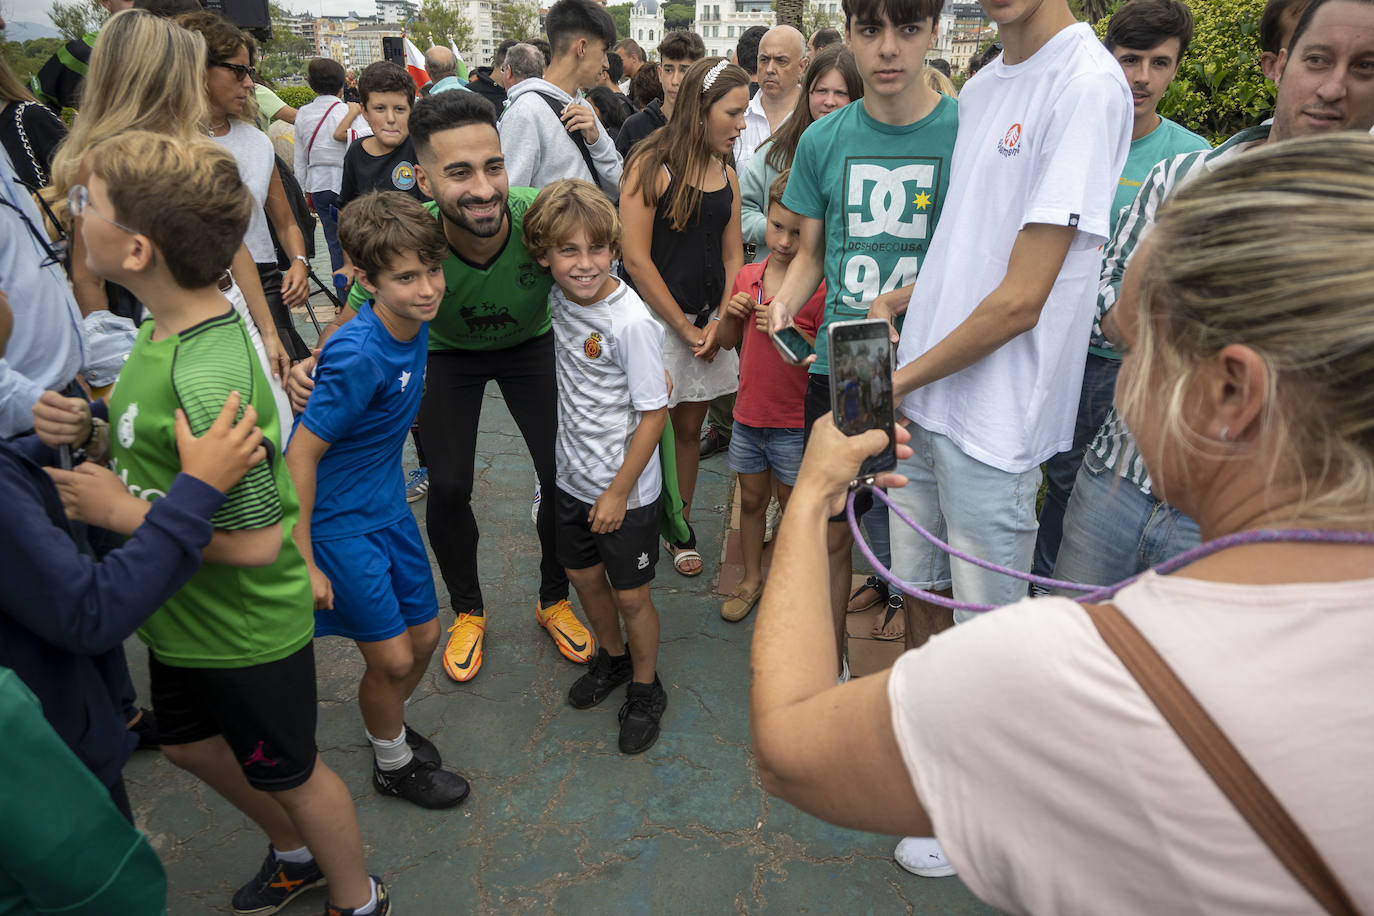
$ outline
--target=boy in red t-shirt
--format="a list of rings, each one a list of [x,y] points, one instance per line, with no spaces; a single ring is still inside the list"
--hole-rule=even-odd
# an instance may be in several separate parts
[[[779,502],[784,509],[799,469],[804,447],[804,398],[807,385],[807,368],[788,364],[768,336],[768,306],[778,289],[799,245],[802,217],[781,205],[788,174],[785,170],[769,188],[765,243],[771,254],[761,263],[748,264],[739,270],[717,339],[721,347],[740,349],[740,375],[728,455],[729,467],[738,474],[741,496],[740,538],[745,570],[741,583],[722,605],[721,616],[731,622],[745,618],[759,601],[763,588],[762,562],[766,509],[775,479]],[[824,316],[825,286],[823,282],[794,319],[798,330],[812,343]]]

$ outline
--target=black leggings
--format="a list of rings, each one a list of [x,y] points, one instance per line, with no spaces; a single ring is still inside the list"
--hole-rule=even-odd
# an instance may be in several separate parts
[[[471,506],[475,469],[476,447],[482,399],[487,381],[495,381],[526,443],[544,496],[539,507],[537,527],[541,550],[539,601],[545,605],[568,597],[569,584],[555,550],[555,441],[557,429],[557,393],[552,332],[509,348],[493,351],[437,350],[429,353],[424,395],[419,412],[419,425],[430,477],[426,515],[427,531],[455,612],[485,608],[477,571],[478,526]]]

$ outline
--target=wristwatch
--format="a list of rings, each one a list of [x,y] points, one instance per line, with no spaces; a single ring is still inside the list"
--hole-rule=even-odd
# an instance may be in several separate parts
[[[309,261],[307,257],[303,254],[294,256],[293,260],[296,260],[301,262],[307,266],[308,269],[309,265]]]

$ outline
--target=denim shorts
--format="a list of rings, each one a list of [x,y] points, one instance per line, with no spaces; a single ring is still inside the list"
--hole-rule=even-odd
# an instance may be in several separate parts
[[[762,428],[746,425],[736,420],[733,425],[728,454],[728,463],[731,470],[741,474],[753,474],[771,470],[779,482],[789,487],[794,485],[800,468],[804,446],[804,433],[802,428]]]

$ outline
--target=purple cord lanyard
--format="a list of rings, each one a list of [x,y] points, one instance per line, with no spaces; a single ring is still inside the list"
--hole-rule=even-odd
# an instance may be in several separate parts
[[[1315,542],[1361,544],[1374,544],[1374,532],[1319,529],[1257,529],[1238,532],[1211,540],[1176,556],[1152,568],[1157,575],[1166,575],[1202,558],[1227,548],[1245,544],[1267,542]],[[1053,579],[1011,569],[970,555],[951,546],[924,528],[895,505],[889,495],[880,488],[870,487],[875,498],[887,506],[891,513],[946,554],[982,568],[1044,587],[1086,593],[1075,599],[1081,603],[1097,602],[1108,598],[1139,579],[1143,572],[1110,586],[1096,586]],[[945,608],[977,612],[993,611],[998,606],[962,602],[915,587],[902,581],[880,563],[864,539],[855,512],[855,498],[860,488],[852,488],[847,497],[846,512],[850,529],[861,553],[882,580],[903,593]]]

